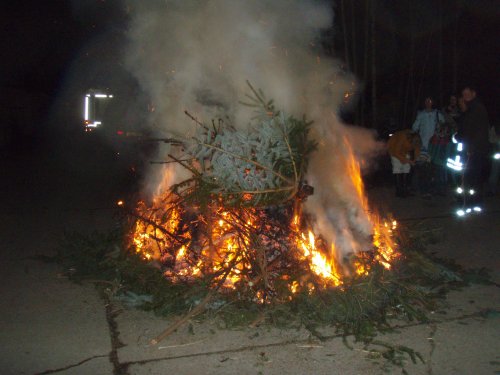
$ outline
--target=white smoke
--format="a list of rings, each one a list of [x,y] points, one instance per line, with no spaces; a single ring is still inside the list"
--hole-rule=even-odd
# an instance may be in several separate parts
[[[246,80],[250,81],[254,87],[262,89],[268,98],[274,99],[277,107],[292,115],[301,116],[305,114],[315,122],[313,133],[321,145],[310,162],[309,181],[315,188],[315,193],[307,202],[306,209],[316,217],[315,231],[320,232],[344,254],[357,250],[371,232],[371,226],[346,171],[348,152],[345,139],[349,141],[358,157],[364,157],[374,150],[376,145],[370,133],[361,129],[353,130],[341,124],[335,113],[344,99],[344,93],[352,88],[354,79],[339,68],[340,62],[322,55],[318,37],[321,30],[332,26],[333,14],[330,3],[319,1],[280,0],[197,0],[144,0],[128,4],[131,20],[126,64],[149,95],[155,108],[151,118],[152,129],[165,136],[186,135],[194,131],[194,126],[184,114],[185,109],[206,122],[215,117],[228,117],[235,126],[244,127],[248,124],[249,110],[238,103],[248,91]]]

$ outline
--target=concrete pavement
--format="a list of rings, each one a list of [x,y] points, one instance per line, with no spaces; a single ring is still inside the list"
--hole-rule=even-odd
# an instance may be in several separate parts
[[[95,171],[91,164],[77,173],[67,164],[53,163],[50,157],[35,159],[31,158],[5,163],[8,177],[1,182],[0,235],[2,241],[0,283],[0,374],[248,374],[366,374],[401,373],[401,369],[387,363],[375,353],[367,353],[360,344],[353,343],[354,349],[348,349],[332,329],[326,328],[322,331],[329,339],[320,342],[304,330],[281,330],[262,327],[233,330],[219,329],[214,322],[192,322],[192,331],[186,325],[155,347],[148,346],[149,340],[163,330],[170,322],[146,312],[128,309],[99,295],[91,285],[76,285],[63,278],[57,266],[32,259],[32,255],[53,255],[63,230],[106,230],[114,225],[112,206],[116,197],[118,178],[107,170]],[[406,361],[405,369],[411,374],[500,374],[500,288],[496,285],[474,285],[449,295],[446,306],[430,315],[431,321],[427,323],[402,323],[395,332],[379,336],[380,340],[409,346],[422,354],[426,362],[416,364]],[[441,255],[455,259],[465,266],[491,268],[494,281],[500,282],[500,198],[489,199],[489,211],[464,221],[447,215],[451,209],[450,199],[442,198],[426,201],[417,197],[396,200],[388,187],[369,192],[383,210],[393,212],[402,225],[415,225],[424,221],[427,226],[438,229],[439,237],[429,248]],[[19,161],[26,173],[16,173]]]

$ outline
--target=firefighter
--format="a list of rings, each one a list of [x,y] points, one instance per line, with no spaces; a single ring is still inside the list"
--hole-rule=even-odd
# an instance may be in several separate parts
[[[478,212],[482,211],[482,202],[484,178],[484,171],[487,164],[487,160],[489,152],[489,132],[490,126],[486,109],[477,97],[476,90],[470,86],[466,86],[462,92],[463,100],[466,108],[459,121],[458,132],[455,137],[455,141],[457,145],[457,152],[454,158],[448,160],[447,166],[462,173],[461,183],[457,190],[461,207],[457,210],[457,214],[462,216],[473,211]]]

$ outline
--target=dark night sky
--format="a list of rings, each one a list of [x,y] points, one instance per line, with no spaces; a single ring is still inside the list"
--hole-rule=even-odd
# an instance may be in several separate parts
[[[0,70],[0,85],[2,93],[12,88],[46,95],[50,101],[58,94],[66,80],[70,66],[77,61],[83,66],[93,59],[109,59],[112,48],[111,44],[117,41],[123,41],[127,18],[126,14],[120,1],[92,0],[74,1],[12,1],[7,4],[3,1],[0,10],[1,29],[0,36],[2,55]],[[499,36],[499,1],[476,0],[464,3],[474,3],[465,9],[460,19],[459,80],[460,84],[471,82],[477,86],[491,114],[496,118],[500,83],[498,44]],[[379,73],[390,82],[391,72],[398,63],[397,58],[393,58],[396,46],[391,44],[389,36],[404,32],[401,23],[405,21],[399,17],[399,0],[379,0],[378,32],[381,38],[388,36],[379,47]],[[422,9],[423,21],[416,26],[422,34],[432,32],[436,25],[432,22],[424,22],[425,19],[432,19],[434,0],[424,0],[415,2]],[[435,80],[435,75],[430,68],[430,77]],[[382,98],[385,92],[380,92]]]

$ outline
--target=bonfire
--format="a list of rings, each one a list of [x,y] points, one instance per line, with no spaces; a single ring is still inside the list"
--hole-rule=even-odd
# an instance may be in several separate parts
[[[196,125],[196,135],[189,139],[164,139],[176,149],[165,163],[163,182],[158,194],[150,202],[140,201],[134,214],[135,222],[132,237],[133,246],[144,259],[155,263],[162,269],[164,276],[174,283],[191,283],[201,280],[214,293],[237,293],[238,298],[265,304],[288,301],[298,294],[342,286],[345,277],[369,274],[371,267],[380,266],[389,269],[399,254],[395,248],[393,237],[396,221],[383,221],[369,210],[358,163],[347,140],[343,139],[350,153],[347,168],[353,187],[373,226],[372,241],[370,247],[340,258],[334,243],[328,243],[320,233],[314,233],[312,227],[313,216],[303,212],[303,205],[315,189],[305,181],[309,156],[315,151],[316,143],[309,135],[312,122],[288,116],[274,108],[273,104],[249,84],[252,94],[248,103],[258,109],[253,124],[248,130],[243,131],[221,121],[213,121],[208,125],[187,114]],[[189,178],[173,183],[173,175],[179,166],[188,172]]]
[[[333,177],[341,179],[343,189],[337,189],[335,197],[342,200],[341,192],[350,197],[349,206],[343,201],[336,207],[321,207],[324,189],[332,188],[319,183],[316,174],[314,155],[323,146],[313,138],[312,122],[284,115],[250,85],[250,103],[258,110],[251,126],[243,129],[221,121],[205,123],[188,114],[196,130],[193,137],[161,139],[171,145],[171,152],[161,168],[163,181],[154,197],[141,201],[130,210],[127,202],[119,201],[120,210],[133,220],[127,231],[127,243],[124,247],[121,232],[89,236],[67,235],[57,258],[65,265],[68,277],[77,280],[90,280],[105,287],[103,294],[107,300],[114,297],[127,305],[143,308],[165,316],[181,316],[150,342],[156,344],[193,318],[213,317],[227,327],[268,323],[283,326],[305,327],[315,336],[322,338],[316,329],[320,325],[333,325],[343,336],[352,335],[368,344],[375,344],[374,338],[378,329],[390,327],[389,319],[425,320],[427,312],[436,308],[436,302],[450,286],[463,285],[467,274],[457,267],[453,269],[425,255],[419,243],[393,220],[383,220],[369,205],[364,190],[359,163],[347,138],[339,138],[338,146],[342,148],[342,174]],[[419,355],[410,349],[378,342],[390,356],[404,351],[414,360]],[[326,225],[319,220],[337,216],[345,220],[331,221]],[[323,229],[336,229],[337,239]],[[305,176],[318,185],[310,186]]]

